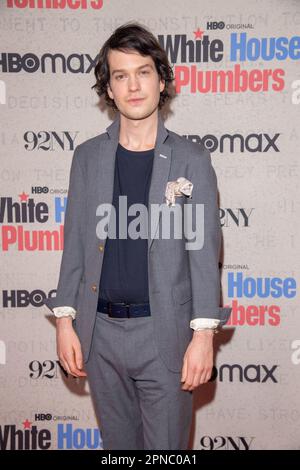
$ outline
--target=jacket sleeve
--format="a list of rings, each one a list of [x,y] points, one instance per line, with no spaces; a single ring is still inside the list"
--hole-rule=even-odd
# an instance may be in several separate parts
[[[77,310],[77,298],[79,286],[83,271],[84,260],[83,249],[83,236],[84,224],[83,217],[85,213],[85,183],[84,172],[79,158],[80,154],[79,145],[74,149],[69,178],[69,185],[64,224],[64,245],[60,268],[56,297],[50,296],[44,300],[44,304],[51,310],[55,307],[63,306],[67,305]]]
[[[219,266],[219,260],[221,244],[221,227],[219,215],[218,201],[217,180],[215,171],[212,165],[210,153],[203,145],[199,146],[199,153],[194,155],[190,163],[190,172],[193,185],[192,197],[186,201],[193,206],[191,223],[194,230],[202,230],[204,234],[204,240],[202,248],[193,250],[189,248],[188,253],[192,287],[193,308],[192,319],[207,318],[220,319],[220,326],[228,322],[232,309],[228,307],[220,307],[221,285]],[[195,216],[196,212],[195,207],[196,204],[202,204],[204,216],[204,220],[199,220]]]

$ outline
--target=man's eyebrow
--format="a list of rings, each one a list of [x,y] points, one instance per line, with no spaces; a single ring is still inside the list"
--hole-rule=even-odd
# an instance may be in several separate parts
[[[150,66],[148,67],[154,68],[151,66],[153,65],[148,63],[143,65],[142,65],[138,67],[137,66],[137,70],[138,70],[145,67]],[[116,73],[120,72],[124,72],[127,70],[125,69],[115,69],[112,73],[113,76]]]

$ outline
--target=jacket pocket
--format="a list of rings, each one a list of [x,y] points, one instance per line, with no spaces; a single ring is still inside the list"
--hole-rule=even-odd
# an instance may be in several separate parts
[[[172,292],[173,298],[175,302],[181,305],[185,304],[187,302],[192,299],[191,279],[185,279],[176,285],[172,287]]]

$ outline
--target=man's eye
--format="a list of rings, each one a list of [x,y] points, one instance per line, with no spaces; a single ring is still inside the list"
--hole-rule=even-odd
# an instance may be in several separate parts
[[[124,78],[124,74],[120,75],[117,75],[116,78],[117,80],[122,79]],[[141,74],[145,74],[145,75],[149,74],[149,71],[145,70],[140,72]]]

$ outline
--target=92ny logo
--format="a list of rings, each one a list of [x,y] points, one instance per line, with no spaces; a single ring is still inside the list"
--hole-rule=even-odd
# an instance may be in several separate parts
[[[59,132],[42,130],[38,132],[28,131],[24,134],[25,148],[28,151],[41,150],[45,151],[66,150],[72,151],[75,147],[75,140],[79,131],[73,133],[66,131]]]
[[[235,437],[229,436],[217,436],[213,437],[209,436],[203,436],[200,440],[200,450],[249,450],[254,440],[254,436],[247,438],[248,437],[236,436]]]
[[[34,360],[29,363],[30,378],[35,380],[40,379],[46,378],[51,379],[57,379],[61,377],[61,371],[67,379],[70,376],[60,363],[59,360],[46,360],[42,362],[37,360]]]

